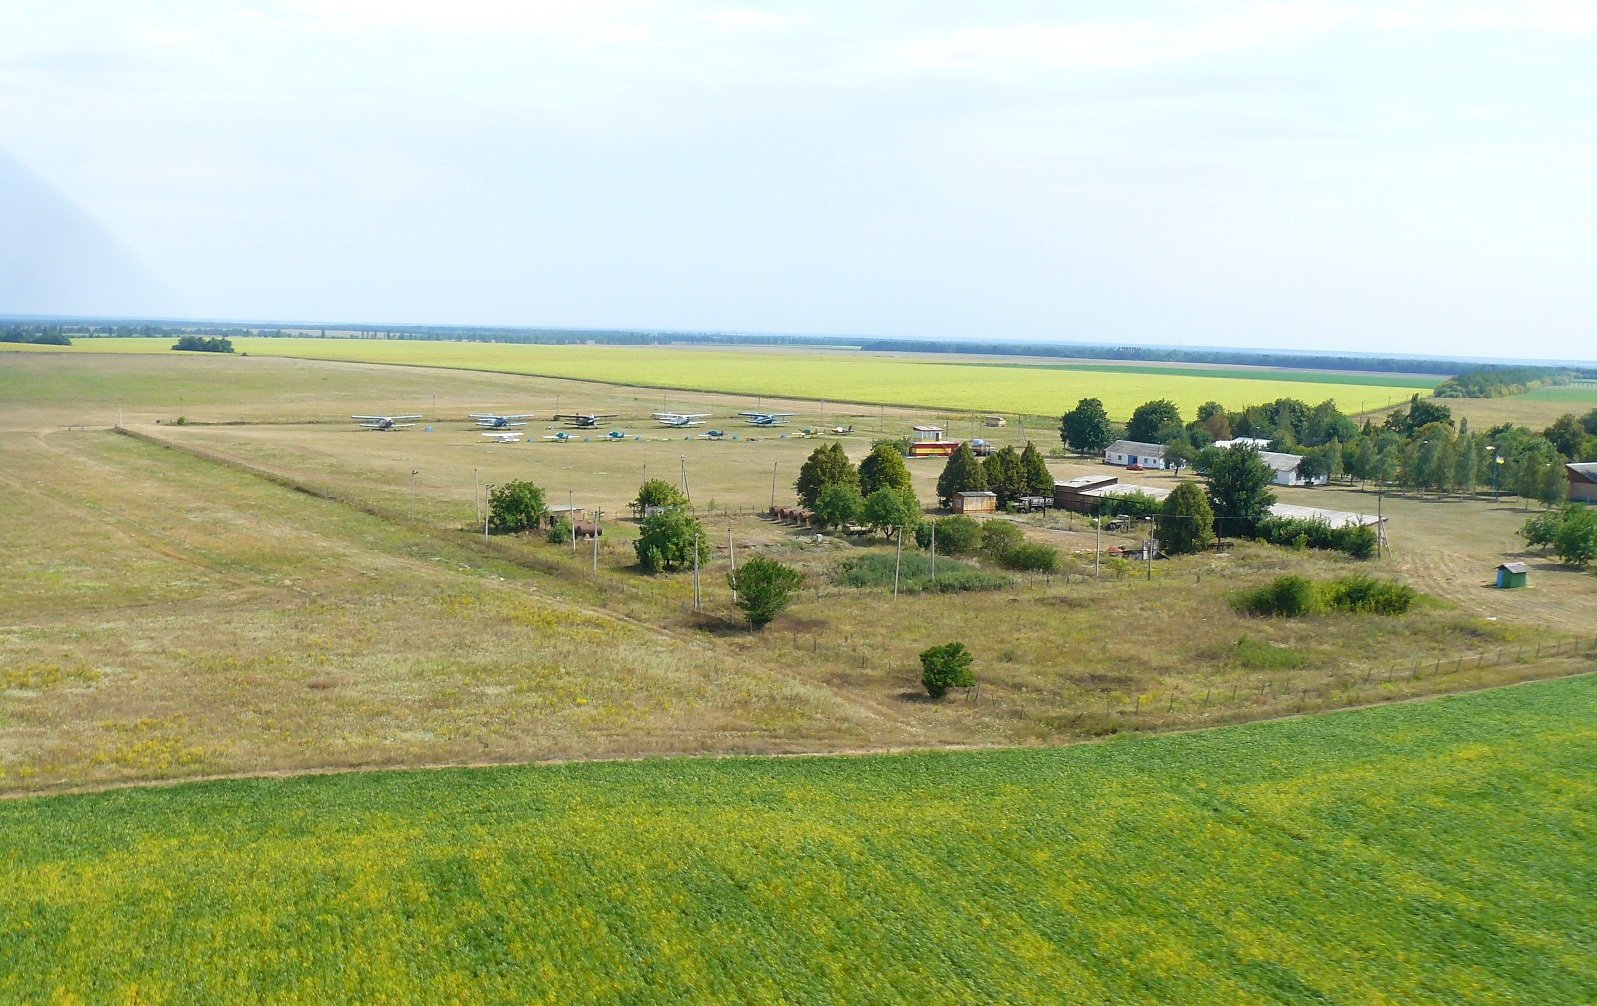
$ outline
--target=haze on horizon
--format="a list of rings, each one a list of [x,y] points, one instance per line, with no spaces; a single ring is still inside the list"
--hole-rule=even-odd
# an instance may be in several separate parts
[[[184,0],[121,4],[0,4],[0,312],[630,328],[1240,346],[1499,357],[1591,358],[1597,309],[1597,6],[1556,0],[903,4],[286,0],[216,5]]]

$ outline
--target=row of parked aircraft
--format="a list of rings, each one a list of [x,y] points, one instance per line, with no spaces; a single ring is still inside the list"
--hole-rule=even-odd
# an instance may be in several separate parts
[[[533,414],[501,414],[487,413],[468,416],[479,426],[491,431],[487,436],[504,437],[534,418]],[[380,416],[376,415],[358,415],[350,417],[358,422],[361,428],[379,431],[390,431],[408,428],[423,418],[419,415]],[[597,429],[620,414],[578,413],[556,413],[552,418],[579,429]],[[689,414],[670,412],[655,412],[651,416],[663,426],[674,428],[700,427],[711,414]],[[796,414],[779,412],[746,411],[738,413],[750,426],[783,426]],[[832,432],[849,432],[839,428]]]

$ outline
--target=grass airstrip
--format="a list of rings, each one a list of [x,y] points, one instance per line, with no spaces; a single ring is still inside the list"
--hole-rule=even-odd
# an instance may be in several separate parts
[[[1441,378],[1230,368],[1204,368],[951,362],[930,357],[837,352],[495,344],[319,338],[241,338],[233,340],[238,350],[252,354],[336,361],[453,368],[596,381],[629,386],[761,396],[1057,416],[1085,397],[1100,397],[1112,417],[1125,420],[1138,404],[1167,397],[1191,415],[1202,402],[1218,401],[1233,409],[1290,396],[1312,402],[1335,398],[1346,412],[1364,412],[1431,391]],[[170,338],[81,339],[61,352],[167,353]]]
[[[834,1003],[1593,1003],[1597,994],[1590,916],[1597,892],[1597,680],[1590,677],[1322,717],[1069,748],[839,758],[688,760],[243,780],[0,803],[0,1000],[33,1003]]]

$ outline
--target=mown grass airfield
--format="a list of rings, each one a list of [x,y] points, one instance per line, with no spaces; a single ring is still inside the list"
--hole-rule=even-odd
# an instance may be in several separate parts
[[[1382,516],[1390,548],[1378,561],[1244,540],[1158,561],[1130,561],[1146,532],[1059,510],[991,516],[1065,558],[1046,576],[958,560],[1003,582],[982,591],[892,590],[842,575],[873,555],[897,570],[914,543],[772,520],[815,447],[838,442],[853,461],[920,424],[999,447],[1035,442],[1057,481],[1105,472],[1102,460],[1061,450],[1057,415],[1098,391],[1116,422],[1149,397],[1240,406],[1292,395],[1372,417],[1436,384],[1430,378],[1258,372],[1172,374],[904,360],[852,361],[836,353],[667,351],[336,340],[237,340],[248,356],[168,351],[169,340],[104,340],[0,354],[0,512],[7,574],[0,582],[0,793],[0,909],[0,1001],[807,1002],[1597,1002],[1588,928],[1595,887],[1597,577],[1526,546],[1518,531],[1539,505],[1502,492],[1397,492],[1351,481],[1275,490],[1282,503]],[[1400,580],[1420,595],[1407,614],[1259,618],[1228,599],[1285,576],[1327,581],[1354,571]],[[650,478],[682,488],[710,546],[698,575],[640,569],[633,498]],[[486,488],[528,480],[605,531],[593,540],[484,532]],[[805,586],[763,632],[743,625],[726,577],[731,565],[760,556],[799,569]],[[1541,426],[1597,405],[1597,389],[1555,388],[1452,403],[1455,417]],[[954,639],[972,650],[976,685],[933,701],[922,686],[920,652]],[[934,508],[941,459],[907,459],[916,496]],[[511,443],[484,436],[481,415],[532,416]],[[1525,561],[1530,587],[1494,589],[1495,568]],[[351,416],[413,416],[415,425],[379,433]],[[1169,490],[1195,475],[1147,470],[1135,482]],[[741,414],[792,413],[785,425],[755,426]],[[655,415],[704,416],[703,427],[667,427]],[[613,415],[591,431],[553,417]]]

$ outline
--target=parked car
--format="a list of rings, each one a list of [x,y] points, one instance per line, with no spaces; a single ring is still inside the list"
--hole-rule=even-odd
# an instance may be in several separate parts
[[[1126,471],[1145,471],[1146,469],[1141,464],[1135,463],[1131,463],[1126,466]]]

